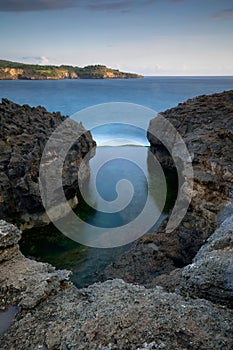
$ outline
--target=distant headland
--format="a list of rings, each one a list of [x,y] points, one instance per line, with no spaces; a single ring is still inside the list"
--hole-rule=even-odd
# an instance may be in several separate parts
[[[109,68],[103,65],[90,65],[83,67],[74,66],[66,65],[57,66],[51,65],[47,65],[27,64],[5,60],[0,60],[0,80],[48,80],[71,79],[122,79],[141,78],[144,76],[132,73],[122,72],[116,69]]]

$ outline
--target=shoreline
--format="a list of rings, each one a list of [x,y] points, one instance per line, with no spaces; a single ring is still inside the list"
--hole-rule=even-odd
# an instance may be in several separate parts
[[[83,67],[64,65],[57,66],[53,65],[48,65],[28,64],[16,62],[12,62],[7,60],[0,60],[0,80],[10,79],[15,80],[48,80],[71,79],[108,79],[121,78],[125,79],[138,78],[142,78],[143,76],[134,73],[122,72],[116,69],[109,68],[103,65],[91,65]]]

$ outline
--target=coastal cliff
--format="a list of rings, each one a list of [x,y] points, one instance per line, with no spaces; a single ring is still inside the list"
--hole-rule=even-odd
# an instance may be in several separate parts
[[[193,159],[194,175],[194,193],[189,209],[181,224],[171,233],[165,233],[166,221],[157,233],[150,233],[138,240],[130,250],[105,271],[105,278],[114,279],[92,285],[84,289],[77,289],[69,280],[69,271],[58,271],[48,264],[44,264],[27,259],[20,253],[18,245],[21,233],[15,226],[0,220],[0,309],[5,310],[12,305],[17,308],[17,314],[11,321],[11,326],[0,338],[1,349],[24,350],[40,349],[45,350],[127,350],[148,350],[157,349],[176,350],[187,349],[194,350],[233,349],[233,233],[232,177],[233,115],[233,91],[208,96],[202,96],[185,102],[163,114],[177,129],[185,141]],[[164,166],[174,168],[172,157],[158,140],[151,135],[154,123],[153,119],[150,124],[148,137],[151,143],[151,149]]]
[[[159,284],[172,291],[179,283],[183,267],[191,263],[200,248],[218,227],[233,211],[232,197],[233,167],[232,151],[233,147],[233,91],[207,96],[201,96],[187,101],[161,114],[171,122],[184,140],[191,155],[194,173],[194,186],[191,203],[187,212],[180,225],[171,233],[165,233],[166,221],[156,234],[148,233],[135,243],[130,252],[124,254],[105,270],[103,278],[122,278],[128,282],[140,283],[149,287]],[[148,138],[151,144],[151,151],[165,168],[174,169],[174,163],[172,157],[160,141],[153,136],[154,118],[150,123],[148,131]]]
[[[16,224],[23,229],[35,226],[48,224],[50,221],[44,210],[39,189],[39,170],[41,158],[45,145],[54,130],[67,119],[59,113],[48,113],[44,107],[31,107],[27,105],[20,106],[4,98],[0,106],[0,146],[1,150],[0,159],[0,217]],[[82,133],[69,152],[63,168],[63,183],[66,197],[71,207],[75,207],[78,202],[77,194],[78,186],[78,173],[80,165],[85,156],[95,147],[95,143],[92,138],[90,132],[86,131],[81,124],[76,124],[78,131]],[[84,182],[89,176],[89,168],[88,159],[86,159],[85,166],[82,166],[82,172],[81,176]],[[49,162],[55,162],[57,158],[57,154],[53,154]],[[72,136],[72,129],[70,133]]]
[[[57,66],[47,65],[40,65],[26,64],[15,62],[8,61],[4,60],[0,60],[0,80],[48,80],[71,79],[123,79],[138,78],[142,78],[143,76],[134,73],[122,72],[116,69],[109,68],[103,65],[91,65],[83,67],[72,66],[66,65]]]

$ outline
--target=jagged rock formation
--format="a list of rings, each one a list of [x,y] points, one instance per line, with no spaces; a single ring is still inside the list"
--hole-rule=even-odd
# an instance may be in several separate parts
[[[232,200],[233,174],[233,91],[207,96],[201,96],[187,101],[161,114],[173,124],[184,140],[193,159],[194,179],[194,189],[191,204],[181,224],[171,233],[164,233],[165,223],[158,233],[146,235],[134,245],[130,252],[126,253],[110,266],[106,270],[103,278],[122,278],[129,282],[137,282],[149,287],[160,284],[172,291],[179,283],[181,276],[181,268],[190,263],[202,245],[218,226],[233,210]],[[152,120],[148,130],[148,138],[151,144],[151,150],[164,167],[174,168],[174,164],[171,156],[159,140],[153,136],[154,120]],[[164,130],[165,136],[168,130]]]
[[[232,144],[233,146],[233,91],[207,96],[201,96],[180,104],[177,107],[160,114],[173,124],[184,140],[191,156],[194,172],[194,190],[192,198],[191,209],[195,210],[195,215],[199,216],[199,220],[196,223],[196,227],[199,231],[204,229],[213,232],[213,229],[216,225],[216,215],[227,205],[231,202],[230,198],[232,189],[233,171]],[[151,149],[164,166],[172,167],[173,165],[171,157],[158,140],[153,137],[153,131],[153,119],[148,130],[148,138],[151,144]]]
[[[18,304],[18,313],[7,332],[0,337],[1,350],[30,350],[34,349],[59,350],[82,350],[161,349],[173,350],[188,349],[201,349],[205,350],[216,349],[231,350],[233,345],[233,312],[225,307],[215,305],[208,301],[200,299],[195,300],[173,293],[167,293],[160,286],[150,290],[142,286],[128,284],[121,280],[115,280],[95,284],[85,289],[79,290],[67,281],[69,271],[55,271],[49,264],[43,264],[24,258],[18,249],[17,242],[21,233],[13,226],[0,220],[0,257],[4,256],[0,265],[0,276],[1,290],[0,307],[4,308],[10,304]],[[14,257],[6,251],[15,248]]]
[[[27,105],[20,106],[11,102],[4,98],[0,107],[0,147],[1,151],[0,156],[0,217],[17,224],[23,228],[49,223],[49,219],[45,212],[43,207],[39,190],[39,169],[41,157],[46,143],[54,130],[67,119],[59,113],[48,113],[45,108],[41,107],[32,108]],[[78,173],[79,167],[84,157],[88,154],[95,145],[90,133],[85,130],[82,125],[75,123],[76,129],[71,126],[71,134],[77,131],[83,133],[77,140],[71,149],[64,164],[63,171],[63,183],[65,192],[71,206],[74,207],[78,202],[77,194],[78,184]],[[89,176],[88,158],[82,169],[82,176],[83,180]],[[57,160],[56,150],[49,160],[50,163]]]
[[[188,294],[193,297],[205,298],[221,305],[225,305],[233,309],[233,216],[230,217],[226,219],[216,231],[210,237],[205,245],[200,250],[194,259],[192,264],[185,267],[182,272],[182,276],[179,291],[183,294]]]
[[[47,350],[105,350],[156,349],[179,350],[183,349],[202,350],[224,349],[229,350],[233,348],[233,264],[232,225],[233,221],[231,196],[232,186],[232,146],[233,92],[192,99],[165,114],[177,127],[193,153],[194,164],[194,195],[188,213],[177,229],[171,234],[167,234],[161,229],[158,234],[148,234],[138,241],[132,249],[106,271],[110,276],[121,275],[127,281],[138,281],[150,288],[126,283],[120,279],[95,284],[87,288],[78,290],[68,280],[69,271],[57,271],[47,264],[42,264],[25,258],[19,251],[17,243],[21,233],[13,226],[0,220],[0,308],[4,309],[9,305],[17,305],[18,313],[7,332],[0,337],[1,349],[6,350],[42,349]],[[153,150],[165,165],[173,166],[171,158],[156,139],[151,140]],[[196,146],[195,140],[198,136],[200,131],[199,143],[204,146]],[[179,117],[183,121],[179,125]],[[197,251],[195,258],[191,261]]]
[[[19,307],[26,308],[33,308],[43,300],[44,300],[51,294],[65,287],[68,282],[71,272],[66,270],[57,270],[52,266],[46,263],[41,263],[25,258],[19,249],[18,242],[21,237],[21,231],[11,224],[9,224],[2,220],[0,220],[0,262],[1,266],[0,281],[1,308],[5,307],[9,304],[15,304]]]

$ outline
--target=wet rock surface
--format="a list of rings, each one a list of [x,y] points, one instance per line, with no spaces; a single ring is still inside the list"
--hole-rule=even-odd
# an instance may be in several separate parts
[[[39,170],[41,157],[46,143],[53,132],[59,125],[68,119],[62,116],[59,112],[55,113],[48,113],[44,107],[31,107],[27,105],[20,106],[6,99],[2,99],[0,106],[0,214],[0,218],[16,223],[23,228],[35,226],[48,223],[49,219],[44,211],[39,190]],[[63,181],[64,189],[71,206],[76,206],[78,199],[76,195],[77,191],[77,176],[80,164],[82,160],[85,156],[95,145],[90,133],[85,130],[81,124],[75,123],[78,130],[82,135],[73,146],[68,155],[63,170]],[[83,166],[83,180],[89,176],[88,160],[85,168]],[[57,160],[58,154],[51,154],[50,162]]]

